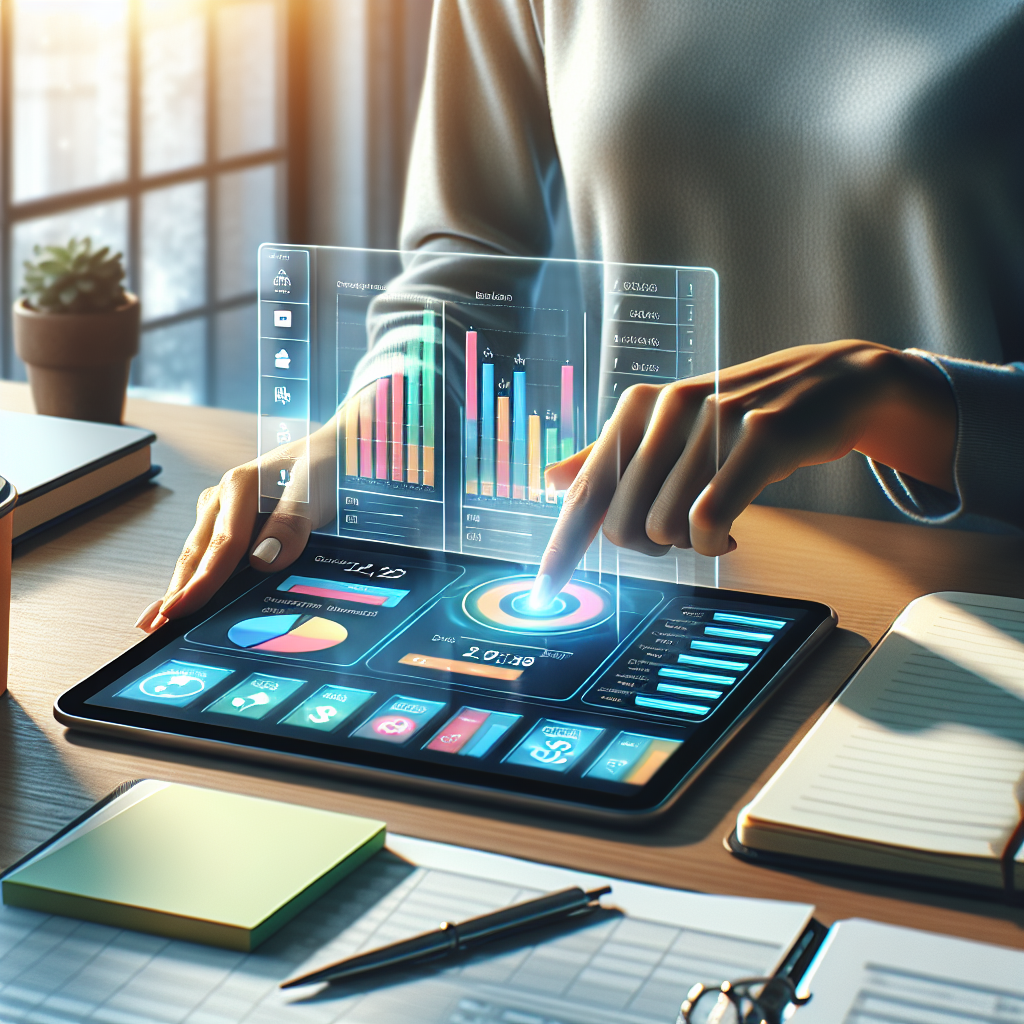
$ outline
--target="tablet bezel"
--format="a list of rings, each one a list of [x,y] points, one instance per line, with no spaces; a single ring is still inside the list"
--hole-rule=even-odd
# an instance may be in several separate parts
[[[731,717],[717,716],[698,726],[653,778],[635,793],[621,794],[543,779],[526,778],[464,765],[404,757],[397,748],[375,751],[180,719],[87,703],[89,699],[212,616],[267,577],[245,565],[199,613],[169,623],[61,695],[54,704],[55,719],[69,728],[301,769],[350,776],[461,795],[598,818],[647,818],[663,813],[732,738],[783,680],[833,629],[838,619],[830,607],[816,602],[743,592],[679,585],[693,597],[801,609],[805,614],[737,687]],[[527,573],[537,567],[493,559],[360,541],[360,547],[381,555],[425,557],[458,565],[493,567]],[[643,721],[588,706],[588,713],[606,715],[622,728]],[[343,538],[317,537],[318,541],[345,543]],[[362,664],[349,672],[366,671]]]

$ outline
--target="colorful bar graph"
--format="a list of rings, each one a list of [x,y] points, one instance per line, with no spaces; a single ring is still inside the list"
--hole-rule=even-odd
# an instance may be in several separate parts
[[[424,309],[423,318],[423,457],[422,484],[429,487],[434,487],[435,421],[435,357],[436,349],[434,319],[434,312]]]
[[[465,338],[464,493],[484,497],[558,504],[557,490],[544,486],[544,468],[574,453],[576,445],[574,391],[574,366],[548,362],[542,356],[535,363],[518,355],[492,355],[486,336],[482,339],[476,330],[467,330]],[[541,404],[540,410],[528,413],[529,402]],[[506,358],[512,365],[505,370]],[[499,385],[504,394],[497,394]]]
[[[541,420],[539,415],[530,415],[528,427],[528,495],[530,501],[540,502],[542,498],[541,477]]]
[[[546,427],[545,432],[545,468],[559,461],[558,450],[558,431],[557,427]],[[548,503],[557,503],[557,493],[555,488],[552,486],[547,489],[547,495],[546,499]]]
[[[477,331],[466,331],[466,373],[465,442],[466,463],[465,480],[466,494],[478,494],[478,408],[477,367]]]
[[[566,459],[575,452],[574,437],[573,367],[573,365],[563,365],[561,369],[561,406],[560,425],[561,459]]]
[[[387,479],[388,474],[387,457],[387,427],[388,405],[388,378],[382,377],[377,379],[376,388],[375,421],[375,463],[376,471],[375,475],[377,479]]]
[[[526,371],[513,371],[513,407],[512,498],[527,500],[527,427],[526,404]]]
[[[376,362],[377,377],[345,402],[339,414],[345,423],[344,476],[392,483],[412,483],[433,487],[436,421],[436,361],[438,357],[434,313],[425,309],[422,324],[400,350],[384,353]]]
[[[490,497],[494,497],[494,440],[495,420],[494,363],[484,363],[481,368],[482,374],[481,403],[481,441],[480,464],[480,495]]]
[[[558,432],[557,427],[548,427],[545,431],[545,468],[559,461],[558,446]]]
[[[360,477],[373,478],[372,453],[374,385],[369,385],[362,390],[358,396],[359,410],[359,437],[360,441],[359,472]]]
[[[409,342],[407,364],[408,374],[406,384],[406,413],[407,435],[406,479],[408,483],[420,484],[420,458],[421,396],[420,392],[422,339],[413,339]]]
[[[510,431],[509,414],[509,396],[498,396],[497,401],[497,479],[496,496],[506,498],[510,496],[509,482],[510,478],[510,454],[509,435]]]
[[[403,480],[404,415],[404,361],[401,353],[396,353],[393,358],[391,384],[391,480],[400,482]]]
[[[359,476],[358,461],[359,423],[359,401],[358,396],[351,396],[345,406],[346,454],[346,476]]]

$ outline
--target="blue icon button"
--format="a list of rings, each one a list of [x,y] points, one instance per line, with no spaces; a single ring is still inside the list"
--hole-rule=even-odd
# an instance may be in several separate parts
[[[185,707],[205,692],[209,692],[214,686],[232,673],[233,669],[208,666],[176,660],[170,660],[117,693],[118,697],[179,707]]]
[[[622,731],[603,752],[585,773],[585,777],[639,786],[644,785],[650,780],[681,744],[680,740],[671,740]]]
[[[584,726],[544,718],[534,727],[506,759],[507,763],[544,769],[559,772],[567,771],[605,731],[601,728]]]

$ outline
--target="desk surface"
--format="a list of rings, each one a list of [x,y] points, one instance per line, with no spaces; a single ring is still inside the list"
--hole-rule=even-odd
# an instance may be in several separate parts
[[[772,774],[902,607],[916,596],[944,588],[1024,597],[1024,540],[760,507],[750,508],[735,524],[739,550],[722,561],[721,585],[744,578],[747,589],[826,602],[838,611],[840,628],[765,707],[661,823],[652,829],[615,829],[555,820],[309,775],[74,735],[55,723],[51,708],[56,696],[140,639],[132,624],[142,608],[162,593],[193,516],[197,495],[230,467],[254,456],[255,417],[230,411],[129,401],[126,421],[157,432],[154,460],[165,468],[155,485],[49,532],[20,549],[14,560],[9,695],[0,700],[0,866],[8,865],[121,782],[142,776],[190,782],[381,818],[393,831],[675,887],[812,902],[825,922],[853,915],[1024,948],[1024,909],[755,867],[734,859],[722,846],[738,812]],[[32,411],[26,386],[0,382],[0,408]]]

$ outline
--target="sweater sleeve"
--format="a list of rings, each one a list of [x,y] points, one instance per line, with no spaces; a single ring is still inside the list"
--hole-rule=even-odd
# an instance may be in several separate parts
[[[496,270],[485,262],[451,258],[450,253],[544,257],[553,245],[554,204],[562,200],[561,174],[547,99],[541,11],[533,8],[541,0],[435,0],[425,78],[411,149],[399,241],[401,249],[417,253],[369,308],[368,351],[352,373],[347,400],[388,372],[396,357],[413,366],[424,340],[440,343],[433,330],[423,326],[424,303],[432,299],[448,301],[448,317],[458,317],[459,300],[473,294],[470,286],[507,290],[516,271],[503,261]],[[462,395],[460,354],[447,352],[447,388],[458,399]],[[473,323],[486,320],[486,313],[475,306]],[[524,260],[523,275],[536,274],[533,264]]]
[[[983,515],[1024,529],[1024,364],[1017,363],[1001,366],[941,356],[918,350],[908,350],[936,365],[949,382],[956,401],[958,420],[954,466],[955,494],[950,494],[869,459],[870,466],[886,495],[900,511],[916,521],[933,524],[951,523],[965,514]]]
[[[553,206],[561,197],[561,174],[547,97],[541,13],[527,0],[436,0],[424,86],[411,149],[400,236],[400,248],[495,253],[520,256],[547,256],[553,245]]]

